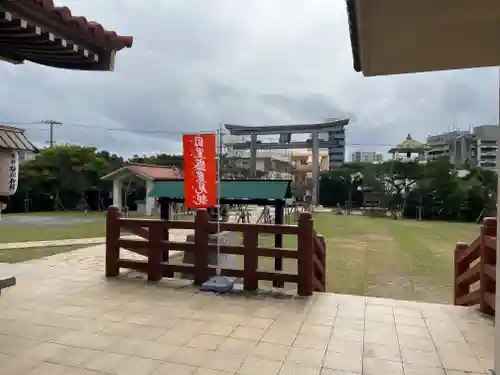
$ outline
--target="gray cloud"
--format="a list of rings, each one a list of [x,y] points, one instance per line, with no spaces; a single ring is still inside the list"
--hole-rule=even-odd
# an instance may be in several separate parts
[[[67,123],[57,130],[58,139],[107,149],[125,154],[180,151],[180,132],[214,129],[222,122],[249,124],[297,123],[347,115],[352,118],[348,133],[349,149],[382,150],[402,140],[409,132],[417,138],[445,130],[454,125],[465,129],[474,124],[496,123],[498,114],[498,80],[495,68],[386,77],[365,78],[353,71],[344,1],[318,0],[255,0],[251,2],[183,0],[137,2],[130,0],[67,0],[62,3],[69,6],[75,14],[83,15],[121,33],[135,36],[134,48],[118,53],[115,73],[101,73],[60,71],[31,64],[15,66],[0,62],[1,83],[0,90],[0,120],[25,121],[56,119]],[[105,128],[156,129],[172,133],[163,135],[110,131]],[[44,142],[48,136],[39,125],[25,125],[35,141]],[[102,130],[76,127],[69,124],[94,126]]]

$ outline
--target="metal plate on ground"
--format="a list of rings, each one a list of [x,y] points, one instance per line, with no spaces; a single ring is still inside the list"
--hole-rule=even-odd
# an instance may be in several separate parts
[[[234,282],[235,281],[223,276],[214,276],[202,284],[201,289],[203,291],[208,291],[216,293],[226,293],[232,290],[234,285]]]

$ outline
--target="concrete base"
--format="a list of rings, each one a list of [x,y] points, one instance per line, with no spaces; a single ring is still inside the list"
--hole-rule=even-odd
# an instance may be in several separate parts
[[[234,280],[226,277],[220,276],[216,276],[211,278],[202,284],[201,289],[203,291],[208,291],[216,293],[226,293],[232,290],[234,285]]]
[[[16,285],[16,278],[13,276],[0,276],[0,295],[2,289]]]
[[[239,244],[239,238],[235,232],[222,232],[219,234],[220,238],[220,245],[230,245],[234,246]],[[219,254],[219,264],[221,268],[235,268],[236,264],[236,256],[228,254]],[[183,263],[188,264],[194,264],[194,252],[184,252],[183,259]],[[215,251],[209,253],[208,260],[208,264],[212,266],[217,266],[217,254]],[[210,234],[209,237],[209,244],[216,244],[218,234]],[[182,279],[193,279],[193,274],[182,273],[181,276]],[[194,234],[191,234],[186,237],[186,242],[194,242]]]

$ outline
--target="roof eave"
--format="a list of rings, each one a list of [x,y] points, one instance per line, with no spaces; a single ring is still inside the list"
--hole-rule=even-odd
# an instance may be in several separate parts
[[[57,7],[52,0],[32,0],[30,1],[8,1],[3,4],[4,9],[11,10],[20,16],[24,16],[32,22],[45,26],[56,33],[68,38],[93,50],[108,51],[119,51],[125,48],[131,48],[133,44],[133,37],[119,35],[115,32],[106,30],[103,26],[97,23],[89,21],[84,17],[79,17],[72,14],[69,8],[65,7]]]
[[[129,166],[128,165],[120,168],[100,178],[100,180],[109,181],[115,180],[115,179],[126,171],[130,174],[132,174],[147,180],[155,181],[152,177],[139,172],[138,172]]]
[[[360,59],[358,30],[356,0],[346,0],[348,17],[349,29],[352,55],[353,59],[353,67],[356,72],[362,72],[361,59]]]

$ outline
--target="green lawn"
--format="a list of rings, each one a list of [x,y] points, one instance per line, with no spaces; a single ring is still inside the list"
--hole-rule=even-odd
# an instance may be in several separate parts
[[[351,294],[433,302],[451,302],[453,294],[453,257],[455,244],[459,239],[470,243],[479,235],[479,226],[473,224],[384,219],[361,216],[339,216],[329,213],[319,213],[314,215],[314,225],[317,232],[325,236],[327,244],[327,292]],[[101,221],[64,226],[0,228],[0,242],[8,242],[78,238],[101,237],[105,236],[105,223]],[[0,253],[0,262],[11,262],[45,256],[60,252],[73,250],[74,246],[58,248],[19,250],[5,250]],[[259,268],[265,270],[273,270],[274,260],[262,257],[259,261]],[[272,246],[274,237],[262,234],[259,243],[263,246]],[[284,247],[296,248],[296,236],[285,236]],[[296,261],[286,260],[285,271],[296,272]]]
[[[314,225],[317,232],[325,236],[327,244],[327,292],[361,295],[434,302],[451,302],[453,295],[453,256],[455,244],[459,239],[470,243],[479,235],[479,226],[474,224],[385,219],[360,216],[339,216],[328,213],[319,213],[314,215]],[[273,259],[261,259],[259,268],[268,270],[273,269]],[[296,247],[296,236],[285,236],[285,247]],[[288,259],[285,263],[285,270],[296,272],[296,262]],[[271,236],[262,236],[260,243],[270,246],[273,242]]]
[[[50,240],[73,239],[80,238],[105,237],[105,223],[103,219],[98,221],[78,223],[67,225],[53,225],[41,227],[37,227],[33,225],[10,227],[12,226],[0,227],[0,243]],[[60,218],[60,216],[85,217],[84,213],[72,212],[47,212],[43,213],[34,213],[28,215],[39,216],[53,216]],[[86,217],[93,219],[100,218],[104,219],[104,213],[92,213]],[[17,214],[5,214],[4,217],[8,215],[19,215]]]
[[[34,226],[12,227],[0,227],[0,243],[37,241],[52,240],[73,239],[82,238],[105,237],[105,222],[89,222],[70,225],[60,226],[32,227]]]
[[[0,250],[0,263],[15,263],[22,262],[34,259],[37,259],[57,254],[71,251],[76,250],[83,247],[81,246],[73,246],[44,247],[37,248],[17,249]]]
[[[82,217],[97,218],[101,218],[105,217],[106,213],[105,211],[100,212],[98,211],[89,211],[86,216],[83,211],[42,211],[42,212],[14,213],[2,214],[2,216],[38,216],[73,217]]]
[[[48,212],[20,213],[2,215],[3,217],[20,215],[25,216],[47,216],[54,217],[60,220],[65,217],[99,220],[99,221],[77,223],[68,225],[53,225],[41,227],[37,227],[33,225],[13,227],[0,227],[0,243],[52,240],[103,237],[105,236],[105,220],[106,212],[89,212],[86,216],[83,212],[75,211],[52,211]],[[193,217],[185,216],[178,220],[188,220]],[[133,216],[135,218],[157,218],[155,217]]]

